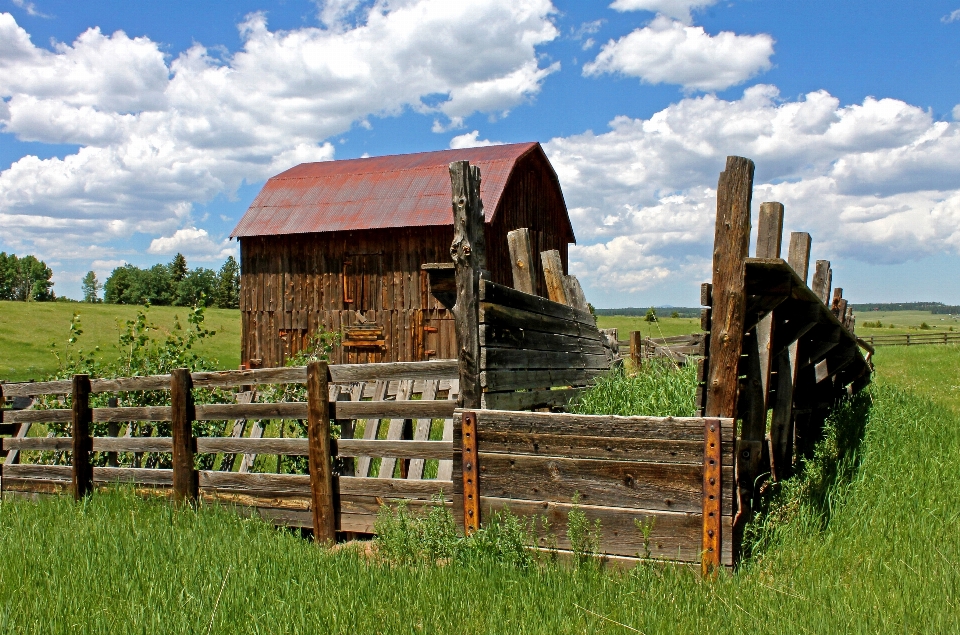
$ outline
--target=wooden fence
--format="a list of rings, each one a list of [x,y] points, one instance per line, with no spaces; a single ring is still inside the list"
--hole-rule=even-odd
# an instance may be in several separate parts
[[[936,333],[898,334],[880,335],[860,336],[863,341],[875,347],[882,346],[904,346],[938,344],[960,344],[960,332],[942,332]]]

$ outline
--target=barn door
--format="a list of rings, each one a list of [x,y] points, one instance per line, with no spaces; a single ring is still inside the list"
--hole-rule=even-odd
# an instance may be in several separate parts
[[[342,279],[343,277],[344,309],[357,311],[364,313],[371,311],[378,311],[382,309],[383,284],[383,260],[381,252],[373,254],[347,254],[344,261]]]

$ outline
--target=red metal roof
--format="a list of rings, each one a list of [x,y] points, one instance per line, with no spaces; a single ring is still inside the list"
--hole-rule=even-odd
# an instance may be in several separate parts
[[[231,234],[232,237],[241,237],[398,227],[452,225],[451,190],[448,166],[452,161],[467,160],[481,169],[481,192],[487,223],[491,221],[515,163],[528,152],[540,148],[537,142],[301,164],[269,179]]]

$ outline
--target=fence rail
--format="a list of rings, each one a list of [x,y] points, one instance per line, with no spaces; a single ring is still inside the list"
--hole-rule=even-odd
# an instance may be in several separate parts
[[[938,333],[898,334],[880,335],[860,336],[860,339],[875,347],[880,346],[903,346],[937,344],[960,344],[960,332],[944,332]]]

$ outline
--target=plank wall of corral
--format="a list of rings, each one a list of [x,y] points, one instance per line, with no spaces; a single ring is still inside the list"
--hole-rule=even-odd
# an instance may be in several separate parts
[[[449,262],[453,225],[251,237],[241,238],[241,267],[242,363],[259,360],[263,367],[281,366],[286,358],[299,351],[320,327],[335,333],[360,324],[359,311],[367,323],[382,328],[382,346],[351,346],[351,340],[333,352],[333,363],[364,363],[456,358],[456,346],[452,315],[432,296],[428,277],[420,265],[438,262]],[[491,222],[486,225],[487,267],[494,281],[507,285],[513,283],[506,233],[521,227],[529,227],[534,254],[554,249],[559,251],[566,271],[570,236],[563,198],[549,165],[539,153],[531,153],[517,163]],[[538,274],[538,293],[546,296],[546,285],[542,273]]]

